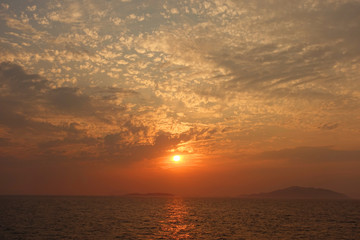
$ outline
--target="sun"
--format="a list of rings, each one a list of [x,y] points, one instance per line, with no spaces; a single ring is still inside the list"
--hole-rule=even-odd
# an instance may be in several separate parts
[[[177,162],[181,160],[181,159],[180,155],[177,155],[173,156],[172,160],[173,158],[173,161]]]

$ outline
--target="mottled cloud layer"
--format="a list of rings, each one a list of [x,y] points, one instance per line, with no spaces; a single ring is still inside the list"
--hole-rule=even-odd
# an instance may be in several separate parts
[[[324,0],[278,1],[264,0],[246,1],[224,0],[181,1],[123,0],[96,1],[92,0],[60,1],[3,1],[0,6],[0,160],[5,168],[12,161],[31,161],[35,163],[52,159],[58,163],[117,165],[119,169],[143,162],[167,169],[166,158],[176,152],[187,156],[187,167],[204,166],[207,161],[210,166],[268,161],[276,165],[276,160],[292,162],[296,159],[305,164],[325,158],[338,163],[348,160],[346,165],[356,161],[360,147],[360,74],[360,2],[356,0]]]
[[[3,134],[2,145],[7,146],[3,150],[3,156],[23,158],[40,158],[40,160],[51,158],[87,161],[91,160],[124,162],[135,161],[159,157],[168,151],[175,148],[177,144],[191,140],[195,135],[199,136],[196,130],[191,129],[179,134],[164,131],[151,124],[151,118],[147,121],[142,120],[146,115],[138,112],[138,116],[125,106],[113,103],[113,99],[139,97],[138,92],[116,88],[106,88],[101,91],[97,89],[89,89],[91,95],[77,88],[65,87],[52,88],[47,80],[36,74],[28,74],[20,66],[9,63],[1,63],[0,68],[0,81],[2,93],[0,101],[0,123]]]

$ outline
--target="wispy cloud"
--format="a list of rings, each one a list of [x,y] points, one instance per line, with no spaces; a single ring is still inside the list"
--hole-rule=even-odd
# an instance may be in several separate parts
[[[264,159],[281,160],[286,159],[284,160],[296,161],[304,163],[313,163],[315,164],[327,162],[341,162],[343,163],[347,161],[359,161],[360,157],[360,150],[339,150],[326,146],[321,147],[299,147],[291,149],[284,149],[276,151],[272,151],[264,152],[259,155],[260,158]]]

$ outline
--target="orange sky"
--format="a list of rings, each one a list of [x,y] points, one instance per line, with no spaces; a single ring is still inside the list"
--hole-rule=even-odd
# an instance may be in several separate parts
[[[131,192],[167,192],[187,196],[235,196],[245,193],[268,191],[293,185],[329,188],[356,197],[360,197],[360,92],[359,2],[355,0],[253,1],[218,0],[196,1],[109,0],[100,2],[94,0],[36,1],[11,0],[0,3],[0,194],[69,194],[73,195],[120,194]],[[183,156],[180,162],[171,161],[175,154]]]

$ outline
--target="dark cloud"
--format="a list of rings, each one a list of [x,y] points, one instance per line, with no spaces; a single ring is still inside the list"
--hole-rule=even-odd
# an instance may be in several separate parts
[[[58,129],[57,127],[50,123],[41,121],[37,121],[30,118],[35,117],[35,111],[33,111],[29,114],[31,107],[25,112],[18,112],[25,108],[28,103],[21,104],[21,102],[17,102],[15,103],[11,102],[11,99],[8,100],[5,96],[4,98],[0,98],[0,125],[8,128],[15,132],[22,131],[26,130],[32,132],[43,132],[45,131],[50,132]]]
[[[84,92],[78,88],[64,87],[54,88],[50,87],[49,81],[37,74],[27,74],[21,66],[7,62],[0,63],[0,84],[3,93],[0,101],[1,107],[9,112],[13,110],[18,113],[20,112],[24,114],[36,115],[40,108],[49,110],[61,113],[65,113],[73,115],[94,115],[102,119],[101,112],[110,110],[124,110],[124,107],[111,104],[107,104],[107,100],[116,100],[121,96],[136,95],[136,91],[113,87],[109,88],[89,88]],[[18,114],[14,114],[17,116],[8,116],[16,121],[22,121],[21,119],[25,117]]]
[[[167,132],[161,131],[158,132],[151,143],[145,143],[138,141],[133,141],[139,133],[135,131],[131,132],[127,130],[120,132],[106,135],[102,138],[82,137],[78,135],[65,137],[66,138],[50,141],[42,142],[38,145],[42,152],[38,157],[40,159],[46,159],[50,157],[53,161],[57,160],[88,161],[100,161],[107,164],[129,164],[147,159],[152,160],[163,156],[168,153],[171,149],[175,149],[179,143],[187,142],[192,139],[198,138],[202,135],[206,135],[204,130],[199,132],[195,129],[191,129],[181,134],[172,134]],[[201,133],[198,137],[197,133]],[[74,152],[74,146],[76,147]],[[70,154],[67,153],[69,150]]]
[[[269,151],[261,153],[258,157],[262,159],[272,159],[277,160],[284,159],[293,161],[308,162],[319,163],[317,162],[339,161],[337,162],[348,161],[360,161],[360,150],[339,150],[333,149],[329,147],[297,147],[299,148],[288,149],[284,149],[276,151]]]
[[[360,19],[359,14],[360,2],[332,2],[326,1],[320,2],[316,1],[312,4],[306,1],[297,1],[295,2],[258,0],[248,4],[242,1],[237,2],[238,6],[249,10],[248,16],[262,16],[251,21],[251,25],[238,24],[250,36],[259,36],[254,39],[250,37],[246,47],[237,45],[212,52],[212,59],[220,66],[229,70],[230,80],[223,85],[223,89],[229,92],[259,92],[271,97],[282,89],[286,90],[288,94],[300,99],[305,95],[316,95],[317,98],[328,99],[334,94],[334,84],[340,84],[346,77],[342,74],[335,75],[332,69],[340,62],[359,63],[358,55],[360,51],[358,43],[360,39]]]
[[[116,162],[121,162],[125,163],[143,160],[146,159],[155,159],[162,156],[172,149],[175,149],[178,144],[181,143],[186,142],[197,137],[201,136],[201,132],[200,132],[195,129],[190,129],[190,130],[180,134],[172,134],[167,132],[159,131],[155,137],[153,143],[146,143],[148,144],[140,143],[126,144],[126,140],[130,138],[127,135],[130,133],[123,132],[121,133],[111,134],[104,137],[104,143],[106,151],[106,156],[112,159]]]
[[[54,140],[52,141],[42,142],[38,145],[41,149],[46,148],[54,148],[66,146],[77,145],[79,144],[89,146],[97,145],[98,141],[96,138],[86,137],[69,137],[69,136],[62,139]]]
[[[350,48],[358,53],[360,50],[358,44],[357,44],[360,40],[360,34],[358,30],[360,23],[360,17],[359,13],[360,9],[360,2],[346,2],[344,3],[338,3],[336,7],[327,12],[325,8],[321,12],[321,20],[328,23],[328,25],[323,27],[319,33],[325,37],[338,40],[339,39],[343,40],[342,46]]]
[[[50,103],[54,106],[59,110],[66,112],[80,113],[89,114],[93,113],[94,110],[91,101],[90,97],[86,95],[80,93],[78,89],[66,87],[62,87],[64,88],[57,88],[49,91],[47,97]]]
[[[21,151],[8,149],[9,156],[20,161],[27,155],[27,159],[35,161],[45,161],[49,159],[53,161],[100,161],[122,163],[126,163],[159,157],[180,143],[195,138],[205,137],[209,131],[205,129],[200,131],[193,129],[181,134],[173,134],[155,129],[145,122],[136,120],[136,116],[129,114],[116,119],[116,132],[109,134],[103,134],[96,130],[113,123],[109,120],[126,109],[111,102],[119,97],[134,96],[139,95],[135,91],[119,88],[91,88],[82,90],[77,88],[63,87],[51,88],[49,82],[39,75],[26,73],[22,67],[11,63],[0,63],[0,82],[3,93],[0,99],[0,125],[10,137],[0,137],[0,146],[4,147],[19,142],[25,137],[32,142],[24,143]],[[49,116],[64,119],[56,124],[47,120]],[[96,135],[90,134],[90,130],[96,131]],[[90,125],[92,129],[85,127]]]
[[[164,132],[160,132],[155,138],[153,144],[136,144],[128,146],[122,146],[118,149],[120,157],[122,158],[118,160],[133,161],[137,161],[145,159],[153,159],[161,156],[169,150],[175,147],[179,143],[183,140],[183,136],[174,136],[169,133]]]
[[[92,87],[90,88],[89,88],[87,92],[88,92],[91,94],[95,94],[99,96],[104,100],[114,100],[118,99],[119,96],[127,96],[138,95],[138,92],[134,91],[135,90],[121,88],[117,87],[108,87],[104,88],[96,87]]]
[[[0,136],[0,147],[9,146],[12,144],[10,139],[8,138],[1,138]]]
[[[24,71],[23,68],[15,64],[4,62],[0,64],[0,84],[2,92],[0,99],[0,124],[14,130],[25,129],[33,131],[37,131],[40,133],[60,130],[63,126],[56,126],[44,120],[38,120],[41,115],[49,114],[52,110],[70,112],[81,112],[85,111],[89,112],[92,108],[89,97],[85,95],[79,94],[77,89],[71,88],[62,88],[52,89],[49,85],[49,81],[36,74],[29,74]]]
[[[36,74],[28,74],[18,65],[7,62],[2,62],[4,63],[0,63],[0,85],[6,95],[11,94],[23,97],[32,98],[36,97],[39,94],[45,89],[49,89],[48,81]]]
[[[325,130],[331,130],[335,129],[340,125],[337,123],[326,123],[322,125],[318,128]]]

